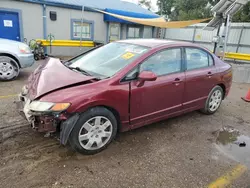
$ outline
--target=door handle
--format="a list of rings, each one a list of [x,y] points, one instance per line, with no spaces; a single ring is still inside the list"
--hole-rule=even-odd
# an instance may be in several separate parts
[[[213,74],[213,73],[209,71],[207,74],[207,77],[211,77]]]
[[[176,78],[173,82],[173,84],[180,85],[178,84],[182,82],[183,81],[179,78]]]

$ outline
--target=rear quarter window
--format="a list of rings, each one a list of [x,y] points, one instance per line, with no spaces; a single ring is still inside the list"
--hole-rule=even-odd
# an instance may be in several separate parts
[[[206,67],[211,66],[214,64],[213,59],[210,54],[205,51],[201,49],[195,48],[186,48],[186,69],[189,70],[197,69]]]

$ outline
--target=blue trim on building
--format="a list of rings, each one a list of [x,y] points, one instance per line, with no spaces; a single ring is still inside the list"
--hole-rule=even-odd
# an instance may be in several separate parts
[[[40,4],[44,4],[49,6],[53,6],[72,9],[82,10],[82,6],[72,5],[61,3],[57,2],[59,3],[53,2],[49,2],[42,0],[23,0],[23,2],[33,3]]]
[[[120,25],[120,40],[122,40],[123,34],[122,30],[123,26],[122,22]]]
[[[109,43],[109,27],[110,23],[108,22],[107,21],[106,28],[106,44]]]
[[[86,20],[84,18],[83,23],[89,23],[91,25],[91,29],[90,38],[82,38],[82,40],[89,40],[93,41],[94,39],[94,21]],[[76,22],[80,22],[83,20],[79,19],[71,19],[71,29],[70,27],[71,33],[71,40],[80,40],[80,38],[75,38],[73,34],[73,23]]]
[[[133,4],[128,2],[124,4],[125,3],[120,3],[120,6],[117,6],[117,3],[114,7],[112,4],[112,1],[108,2],[105,2],[104,0],[98,5],[97,5],[94,3],[88,2],[88,0],[84,0],[80,1],[74,0],[69,1],[63,0],[22,0],[22,2],[34,3],[39,4],[45,4],[51,6],[61,7],[65,8],[81,10],[83,5],[85,11],[90,11],[97,12],[92,8],[97,8],[100,10],[104,10],[107,8],[115,10],[120,10],[127,11],[129,8],[129,10],[133,10],[132,12],[136,13],[140,12],[139,14],[149,15],[159,17],[159,15],[145,9],[144,9],[138,5]],[[123,5],[125,5],[125,7],[119,7]]]
[[[120,15],[125,16],[136,18],[157,18],[160,16],[154,15],[144,14],[140,13],[125,11],[110,9],[109,10],[108,8],[104,10],[109,13],[116,14]],[[128,24],[133,23],[122,19],[117,18],[107,14],[104,14],[104,21],[113,22],[126,23]]]
[[[144,30],[145,26],[143,25],[141,29],[139,31],[140,38],[144,38]]]
[[[23,29],[22,14],[22,10],[18,9],[16,9],[4,8],[0,7],[0,11],[3,11],[12,13],[16,13],[18,14],[19,24],[20,39],[21,42],[24,42],[24,36]]]
[[[46,5],[44,4],[42,5],[43,13],[43,35],[44,39],[47,39],[47,20],[46,9]]]
[[[78,10],[82,10],[82,6],[76,5],[72,5],[56,2],[48,2],[43,0],[37,1],[39,0],[23,0],[23,2],[32,3],[45,5],[50,6],[65,8]],[[86,11],[99,13],[101,13],[97,11],[92,8],[88,7],[85,7],[84,5],[84,11]],[[104,9],[100,9],[98,10],[103,10],[104,12]]]
[[[44,4],[42,5],[43,13],[43,37],[46,41],[47,37],[47,20],[46,9],[46,5]],[[46,55],[47,53],[47,47],[44,47],[45,53]]]
[[[153,27],[153,38],[157,38],[157,28],[155,27]]]

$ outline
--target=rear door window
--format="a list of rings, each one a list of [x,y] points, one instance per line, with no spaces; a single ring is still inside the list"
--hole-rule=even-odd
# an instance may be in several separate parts
[[[197,69],[212,66],[213,64],[213,59],[210,54],[209,55],[206,51],[196,48],[187,48],[185,49],[186,53],[186,69],[189,70]]]

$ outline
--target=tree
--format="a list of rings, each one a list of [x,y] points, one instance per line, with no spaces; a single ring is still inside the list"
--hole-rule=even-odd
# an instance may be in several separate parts
[[[159,10],[158,14],[163,15],[167,18],[174,21],[177,20],[188,20],[199,19],[208,18],[213,16],[213,13],[211,12],[211,8],[219,2],[219,0],[158,0],[157,3]],[[234,14],[233,21],[236,22],[250,22],[250,1],[248,4],[244,6],[242,10],[240,10],[235,16]]]
[[[175,9],[177,12],[178,10],[176,19],[179,20],[189,20],[206,18],[213,16],[210,14],[212,14],[210,10],[211,9],[210,5],[207,0],[175,0],[175,5],[174,3]]]
[[[238,12],[233,16],[233,22],[250,22],[250,2],[248,3]]]
[[[139,5],[140,5],[148,9],[149,10],[151,10],[152,6],[151,5],[151,1],[149,0],[141,0],[139,1]]]
[[[158,14],[168,16],[170,15],[174,4],[175,0],[157,0],[157,5],[159,10]]]
[[[211,13],[210,9],[211,5],[207,0],[157,0],[157,4],[159,8],[159,14],[160,12],[164,15],[171,20],[184,20],[197,19],[211,17]]]

